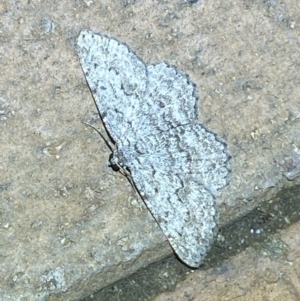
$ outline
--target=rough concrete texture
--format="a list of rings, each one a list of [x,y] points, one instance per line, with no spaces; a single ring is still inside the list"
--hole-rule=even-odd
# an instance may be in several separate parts
[[[151,300],[156,301],[186,301],[190,300],[197,301],[226,301],[230,300],[241,301],[253,300],[258,301],[270,300],[275,301],[298,301],[300,298],[300,286],[299,279],[300,261],[299,257],[300,249],[300,222],[287,229],[271,237],[266,241],[254,247],[249,248],[231,259],[224,262],[222,266],[205,271],[196,271],[187,276],[186,280],[180,283],[173,292],[165,293]]]
[[[74,44],[80,29],[85,28],[111,35],[127,43],[147,64],[164,60],[177,66],[192,76],[201,92],[200,108],[201,122],[227,139],[232,158],[232,181],[219,200],[221,223],[229,221],[253,207],[263,198],[267,199],[282,188],[299,183],[300,167],[300,107],[299,26],[300,6],[298,0],[214,1],[157,0],[153,1],[80,1],[13,1],[3,0],[0,4],[0,124],[1,138],[0,180],[1,202],[0,208],[1,242],[0,300],[77,300],[151,262],[172,252],[160,230],[126,179],[108,167],[109,151],[99,135],[81,122],[88,122],[101,128],[95,105],[76,56]]]

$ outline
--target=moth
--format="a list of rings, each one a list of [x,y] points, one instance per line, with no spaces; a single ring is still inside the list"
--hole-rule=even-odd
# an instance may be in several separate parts
[[[114,149],[110,161],[112,166],[125,170],[130,176],[137,190],[178,256],[184,263],[191,267],[198,267],[212,244],[216,233],[218,216],[214,199],[228,182],[230,156],[225,142],[216,134],[209,130],[200,123],[198,114],[199,98],[198,89],[190,77],[179,69],[164,62],[147,65],[125,44],[109,36],[82,30],[77,40],[77,50],[82,68],[106,129],[114,144]]]

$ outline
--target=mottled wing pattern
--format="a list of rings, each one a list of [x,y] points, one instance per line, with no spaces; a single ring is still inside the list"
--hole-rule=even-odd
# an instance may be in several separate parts
[[[84,30],[80,34],[77,41],[77,50],[84,73],[100,112],[102,118],[111,136],[118,145],[125,145],[136,138],[131,135],[143,136],[149,132],[166,130],[171,127],[188,123],[197,118],[199,98],[196,86],[187,75],[175,68],[164,63],[151,65],[147,68],[142,60],[124,44],[112,38]]]
[[[228,156],[225,152],[225,145],[219,141],[216,135],[208,131],[197,122],[173,128],[156,136],[150,136],[151,146],[146,153],[133,155],[134,160],[127,163],[134,181],[145,202],[162,229],[178,256],[187,264],[192,267],[198,267],[211,244],[213,240],[217,225],[217,214],[215,209],[214,196],[227,182],[228,168]],[[139,148],[138,141],[133,144],[132,151]]]
[[[107,129],[114,141],[118,144],[124,135],[128,135],[128,139],[132,139],[132,129],[134,126],[132,118],[140,109],[141,104],[140,100],[143,96],[146,89],[147,79],[147,69],[143,62],[124,44],[112,38],[87,31],[82,29],[77,41],[77,50],[81,65],[90,88],[97,105],[103,121]]]
[[[196,86],[187,75],[176,68],[165,63],[156,64],[146,67],[142,60],[131,51],[128,46],[112,38],[82,30],[77,42],[77,49],[81,64],[105,125],[115,143],[122,162],[130,171],[134,182],[143,199],[168,239],[177,255],[188,265],[194,267],[198,266],[212,243],[216,231],[217,217],[213,198],[226,184],[229,171],[229,157],[226,151],[226,146],[217,135],[204,128],[198,121],[198,108],[199,98]]]

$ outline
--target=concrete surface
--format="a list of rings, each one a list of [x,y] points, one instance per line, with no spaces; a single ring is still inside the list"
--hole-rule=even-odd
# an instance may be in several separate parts
[[[262,200],[269,200],[276,192],[299,183],[300,167],[300,109],[299,24],[300,6],[297,0],[271,1],[187,1],[182,0],[132,1],[23,1],[5,1],[0,2],[0,190],[1,194],[0,213],[0,255],[2,265],[0,272],[0,300],[78,300],[98,289],[172,252],[162,233],[125,178],[108,168],[109,151],[99,135],[82,123],[89,122],[101,129],[101,123],[75,53],[74,44],[80,29],[85,28],[111,35],[129,44],[134,51],[148,63],[164,60],[179,67],[190,75],[198,85],[201,94],[200,107],[201,122],[225,138],[233,157],[231,182],[219,200],[221,225],[250,210]]]
[[[196,271],[188,275],[185,281],[182,281],[173,292],[164,293],[151,300],[154,301],[226,301],[230,300],[241,301],[263,301],[267,300],[274,301],[298,301],[300,298],[300,284],[299,280],[300,262],[299,258],[300,248],[300,222],[273,236],[269,237],[268,241],[254,247],[249,248],[229,260],[225,261],[221,267],[211,269],[207,271]]]
[[[283,230],[300,221],[300,184],[291,188],[283,189],[266,202],[262,202],[259,206],[243,217],[233,220],[220,229],[218,236],[211,249],[208,253],[199,270],[192,270],[178,261],[173,255],[151,264],[127,277],[123,278],[83,299],[81,301],[139,301],[154,300],[160,293],[171,291],[172,293],[162,294],[166,300],[184,300],[205,299],[218,301],[227,300],[234,300],[238,297],[234,293],[239,285],[247,288],[241,296],[248,296],[250,301],[276,300],[273,294],[266,293],[263,285],[255,287],[256,295],[247,294],[254,289],[253,276],[261,283],[259,275],[267,269],[274,269],[274,261],[276,269],[280,259],[281,264],[289,255],[294,253],[299,239],[297,231],[289,232]],[[261,266],[253,263],[253,255],[257,261],[263,256],[273,259]],[[285,278],[288,287],[293,287],[293,283],[297,283],[297,279],[291,279]],[[232,262],[238,261],[243,251],[242,264],[232,267]],[[197,276],[193,281],[188,281],[187,275],[193,273]],[[211,292],[210,282],[217,282],[216,290]],[[295,244],[285,244],[286,238],[295,240]],[[297,273],[298,267],[292,262],[288,263]],[[282,286],[283,291],[276,293],[283,293],[287,286]],[[280,276],[283,271],[279,269]],[[278,235],[281,230],[283,234]]]

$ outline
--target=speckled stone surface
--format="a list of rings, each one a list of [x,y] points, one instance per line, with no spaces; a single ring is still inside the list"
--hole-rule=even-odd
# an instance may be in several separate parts
[[[269,239],[263,243],[247,249],[236,256],[225,261],[222,266],[204,271],[196,271],[190,274],[171,292],[161,294],[150,300],[157,301],[184,301],[188,300],[199,301],[213,301],[217,300],[222,301],[232,300],[243,301],[251,301],[278,300],[295,301],[299,300],[300,288],[298,276],[300,266],[299,257],[300,250],[299,245],[300,242],[299,237],[300,223],[298,222],[287,229],[269,237]]]
[[[129,44],[147,64],[164,60],[177,66],[193,78],[200,90],[200,122],[227,139],[232,158],[232,176],[230,184],[219,199],[221,224],[225,223],[246,212],[281,189],[299,182],[300,145],[299,62],[299,20],[300,8],[297,1],[200,1],[193,3],[184,0],[164,1],[53,1],[49,2],[31,1],[3,1],[0,5],[0,195],[0,251],[2,267],[0,274],[0,300],[77,300],[110,283],[172,252],[162,233],[143,203],[124,176],[112,171],[108,166],[109,151],[100,136],[82,122],[88,122],[103,129],[74,49],[75,40],[80,30],[85,28],[111,35]]]

